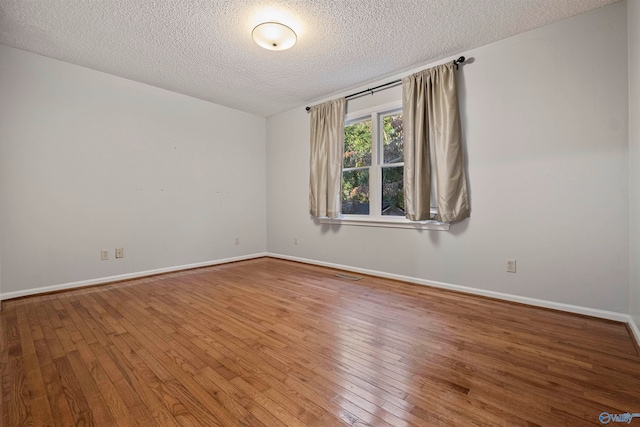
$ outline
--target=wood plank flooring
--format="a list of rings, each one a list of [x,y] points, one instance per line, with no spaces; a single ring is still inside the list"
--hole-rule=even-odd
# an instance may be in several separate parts
[[[253,427],[342,426],[573,426],[600,425],[599,413],[640,413],[640,357],[624,324],[546,310],[365,276],[358,282],[335,276],[336,270],[267,258],[259,259],[47,295],[6,301],[0,319],[1,413],[4,426],[249,426]]]

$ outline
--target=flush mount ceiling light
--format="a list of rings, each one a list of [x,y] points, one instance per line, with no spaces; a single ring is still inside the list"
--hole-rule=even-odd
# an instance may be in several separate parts
[[[252,36],[255,42],[260,46],[266,49],[279,51],[289,49],[296,43],[297,37],[295,32],[289,26],[275,22],[266,22],[256,26],[252,32]]]

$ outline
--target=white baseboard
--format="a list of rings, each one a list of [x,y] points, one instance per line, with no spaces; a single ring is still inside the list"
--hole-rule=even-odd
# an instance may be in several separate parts
[[[640,329],[631,315],[627,314],[591,308],[521,296],[441,282],[427,280],[418,278],[379,271],[320,261],[292,256],[273,253],[265,254],[270,257],[300,262],[309,264],[322,266],[369,275],[433,287],[457,291],[469,294],[482,296],[529,305],[594,317],[626,323],[629,327],[631,334],[637,345],[640,349]]]
[[[26,296],[107,283],[184,270],[258,258],[265,256],[327,267],[401,281],[476,295],[568,312],[616,321],[628,324],[632,335],[640,348],[640,329],[631,316],[627,314],[567,304],[481,289],[401,275],[362,268],[273,253],[265,252],[203,262],[118,275],[86,280],[19,291],[0,293],[0,301]]]
[[[428,280],[379,271],[326,262],[279,254],[269,253],[266,256],[339,269],[364,274],[433,287],[457,291],[469,294],[477,295],[535,306],[584,315],[627,323],[632,322],[631,317],[627,314],[620,313],[592,308],[579,306],[498,292],[474,288],[442,282]]]
[[[191,269],[251,259],[267,256],[267,253],[258,253],[253,254],[196,263],[137,272],[124,274],[61,284],[36,288],[20,291],[9,292],[0,294],[0,301],[14,298],[57,291],[113,282],[165,273]]]

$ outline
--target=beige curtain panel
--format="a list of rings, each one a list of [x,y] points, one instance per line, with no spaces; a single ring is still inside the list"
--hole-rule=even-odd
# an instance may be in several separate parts
[[[406,218],[415,221],[430,220],[431,180],[435,179],[437,214],[434,219],[443,222],[455,222],[470,216],[470,211],[462,144],[460,116],[455,72],[453,63],[449,62],[414,74],[402,79],[403,95],[404,161],[404,193]],[[432,157],[435,164],[431,164]]]
[[[311,216],[315,218],[325,217],[332,218],[338,217],[341,212],[341,199],[340,195],[342,174],[342,161],[344,146],[344,125],[346,101],[343,97],[312,107],[310,112],[311,116],[310,135],[310,183],[309,206]]]

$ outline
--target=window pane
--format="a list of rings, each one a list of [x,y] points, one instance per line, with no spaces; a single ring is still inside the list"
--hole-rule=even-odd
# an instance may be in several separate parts
[[[371,120],[359,122],[345,126],[345,138],[343,164],[343,168],[350,168],[367,166],[371,166],[372,143],[371,124]]]
[[[382,117],[383,118],[383,132],[382,136],[383,150],[383,160],[385,164],[403,162],[403,128],[402,113]]]
[[[342,214],[369,215],[369,169],[344,171],[343,173],[342,196]]]
[[[397,167],[382,168],[382,208],[381,206],[382,215],[395,216],[405,216],[404,205],[403,182],[403,173],[404,167],[401,166]]]

